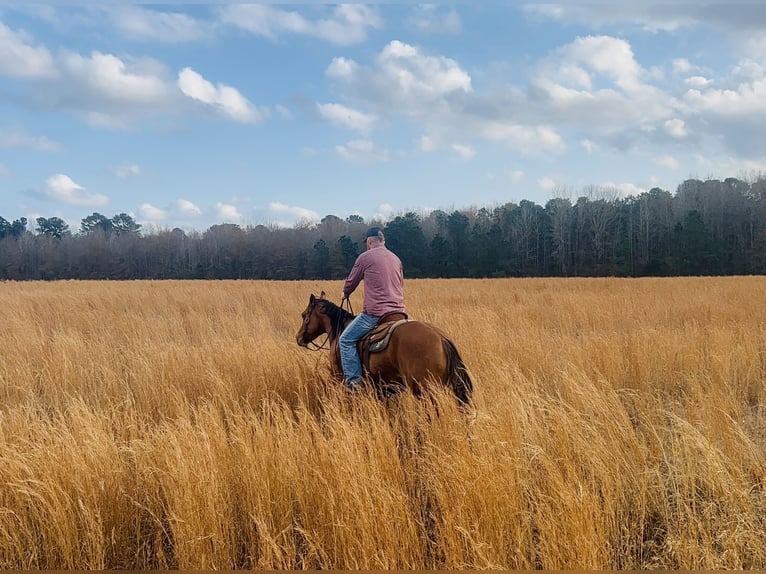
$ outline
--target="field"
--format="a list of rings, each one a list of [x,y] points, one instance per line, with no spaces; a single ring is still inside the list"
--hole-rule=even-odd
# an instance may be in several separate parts
[[[324,290],[337,301],[341,282],[255,282],[249,281],[0,283],[3,342],[0,352],[0,568],[5,569],[425,569],[733,569],[766,568],[766,277],[608,279],[408,280],[405,291],[410,317],[434,323],[453,335],[476,386],[474,410],[466,417],[446,394],[437,396],[439,412],[407,395],[383,403],[368,395],[350,397],[326,380],[328,354],[297,347],[295,336],[309,293]],[[361,293],[351,299],[361,309]]]

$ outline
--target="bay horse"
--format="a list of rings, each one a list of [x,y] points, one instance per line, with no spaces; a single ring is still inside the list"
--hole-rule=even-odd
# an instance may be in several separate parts
[[[436,382],[451,390],[462,405],[469,405],[473,388],[471,379],[455,345],[443,331],[428,323],[407,319],[400,313],[395,317],[382,317],[378,326],[359,342],[357,346],[365,372],[379,396],[386,396],[390,393],[408,388],[417,398],[427,394],[430,383]],[[307,308],[301,313],[302,323],[296,335],[297,345],[306,347],[322,334],[327,334],[327,339],[321,346],[314,343],[315,348],[323,348],[328,341],[332,357],[331,364],[333,375],[342,378],[339,338],[345,328],[356,316],[325,298],[323,291],[318,297],[311,293]],[[384,350],[372,351],[369,344],[372,333],[387,340]],[[394,328],[387,331],[394,324]]]

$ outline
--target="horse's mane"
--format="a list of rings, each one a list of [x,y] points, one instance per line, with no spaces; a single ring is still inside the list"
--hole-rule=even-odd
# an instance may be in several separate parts
[[[344,329],[347,322],[355,317],[355,315],[326,299],[321,299],[324,314],[330,318],[331,326],[330,339],[335,340],[340,336]]]

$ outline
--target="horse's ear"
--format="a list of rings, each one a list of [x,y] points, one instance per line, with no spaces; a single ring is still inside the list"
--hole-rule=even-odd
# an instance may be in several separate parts
[[[316,298],[313,293],[310,295],[310,299],[309,303],[310,305],[314,305]]]
[[[320,299],[325,299],[325,295],[326,297],[325,291],[321,291],[319,298]]]

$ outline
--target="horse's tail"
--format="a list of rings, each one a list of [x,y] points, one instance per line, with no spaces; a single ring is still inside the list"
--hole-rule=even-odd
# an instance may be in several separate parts
[[[442,341],[444,350],[447,358],[447,370],[445,376],[445,382],[452,390],[462,405],[469,405],[473,388],[473,384],[466,367],[456,347],[452,341],[446,337],[442,337]]]

